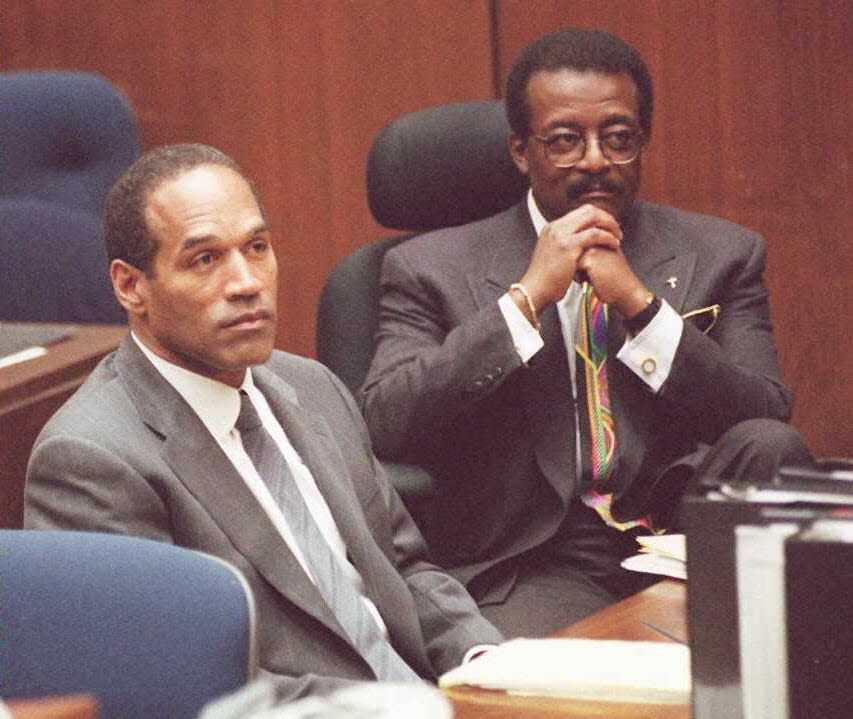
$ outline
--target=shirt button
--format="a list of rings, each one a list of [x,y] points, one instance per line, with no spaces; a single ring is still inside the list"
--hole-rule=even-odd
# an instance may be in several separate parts
[[[656,362],[654,358],[650,357],[644,359],[641,365],[641,368],[644,374],[649,375],[653,374],[656,369]]]

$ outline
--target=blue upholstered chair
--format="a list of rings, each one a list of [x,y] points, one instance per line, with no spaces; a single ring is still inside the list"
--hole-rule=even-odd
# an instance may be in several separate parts
[[[374,336],[378,325],[379,275],[385,251],[423,231],[463,224],[495,214],[517,202],[525,194],[526,181],[513,164],[506,144],[509,128],[502,100],[454,103],[404,115],[385,127],[376,137],[368,157],[367,188],[369,205],[376,220],[383,226],[408,233],[366,244],[340,261],[328,278],[319,300],[316,337],[318,359],[334,371],[352,392],[356,391],[365,378],[374,350]],[[396,488],[415,515],[426,513],[432,480],[422,469],[406,465],[388,465]]]
[[[256,674],[255,604],[246,581],[238,571],[221,560],[194,551],[154,541],[111,534],[24,530],[0,530],[0,693],[5,699],[88,693],[99,699],[99,719],[188,719],[196,716],[205,702],[239,688]]]
[[[76,72],[15,72],[0,74],[0,257],[0,319],[23,321],[122,322],[125,318],[114,298],[109,281],[101,231],[101,215],[107,190],[139,154],[139,140],[127,100],[110,82],[98,76]]]

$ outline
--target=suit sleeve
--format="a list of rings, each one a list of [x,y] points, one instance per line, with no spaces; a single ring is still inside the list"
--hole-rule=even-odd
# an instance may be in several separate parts
[[[26,479],[24,525],[29,528],[82,530],[124,534],[171,542],[167,508],[147,481],[121,457],[91,439],[70,434],[51,434],[38,442],[30,460]]]
[[[504,640],[502,634],[482,616],[475,602],[461,583],[428,561],[426,545],[419,531],[376,460],[378,477],[387,503],[392,528],[397,567],[409,588],[416,605],[428,655],[437,675],[461,664],[468,650],[478,645],[499,644]]]
[[[418,272],[401,253],[390,251],[383,264],[381,283],[382,287],[376,351],[366,380],[359,394],[360,404],[378,455],[384,459],[417,462],[419,448],[433,440],[436,432],[465,412],[473,411],[478,401],[492,393],[514,372],[523,366],[497,301],[477,309],[473,306],[461,308],[427,276]],[[467,297],[467,288],[458,287],[458,297]]]
[[[792,394],[781,382],[769,313],[768,294],[763,278],[766,261],[765,245],[761,237],[750,233],[749,251],[724,280],[713,300],[721,305],[722,310],[717,324],[706,335],[690,321],[686,321],[670,374],[659,396],[675,416],[693,420],[701,416],[700,439],[710,442],[738,422],[754,418],[769,418],[787,421],[791,416]]]

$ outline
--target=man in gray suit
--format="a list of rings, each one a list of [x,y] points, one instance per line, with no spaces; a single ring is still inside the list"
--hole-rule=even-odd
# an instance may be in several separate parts
[[[509,76],[506,101],[511,130],[509,148],[515,164],[529,179],[530,192],[520,204],[485,220],[403,242],[388,253],[383,266],[381,309],[376,354],[359,398],[379,457],[424,465],[436,478],[436,498],[422,529],[439,562],[467,586],[487,616],[507,634],[543,635],[634,591],[648,581],[620,568],[620,560],[637,549],[633,533],[672,527],[686,482],[702,475],[769,479],[780,463],[808,463],[811,455],[788,424],[792,396],[780,381],[764,283],[765,247],[761,236],[731,223],[637,200],[642,153],[651,135],[653,95],[649,73],[637,51],[610,33],[572,29],[546,36],[522,51]]]
[[[104,359],[84,385],[49,422],[35,444],[27,475],[25,522],[27,527],[96,530],[148,537],[208,552],[235,564],[247,577],[258,603],[261,667],[278,678],[283,698],[328,691],[352,680],[433,678],[461,662],[476,646],[499,642],[502,636],[482,616],[462,586],[427,561],[423,540],[375,458],[360,413],[341,383],[319,363],[273,350],[276,322],[277,265],[268,227],[254,190],[230,158],[204,145],[176,145],[155,150],[139,159],[109,192],[105,213],[105,234],[115,295],[128,313],[130,331],[118,351]]]

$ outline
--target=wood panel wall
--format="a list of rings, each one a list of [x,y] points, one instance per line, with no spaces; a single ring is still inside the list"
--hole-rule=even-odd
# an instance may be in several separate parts
[[[377,130],[401,114],[428,106],[474,98],[485,99],[493,96],[489,5],[486,0],[210,0],[195,3],[185,0],[15,0],[0,3],[1,68],[71,68],[100,72],[122,88],[133,102],[145,147],[189,141],[210,143],[230,153],[256,182],[276,236],[280,273],[279,307],[280,311],[279,346],[303,354],[314,354],[315,308],[323,282],[336,261],[358,246],[389,234],[372,221],[366,202],[364,172],[366,154]]]
[[[644,169],[644,194],[651,199],[722,216],[758,229],[768,239],[771,300],[784,375],[797,394],[795,422],[819,454],[853,454],[853,341],[851,337],[853,238],[850,124],[853,96],[850,50],[853,45],[853,4],[845,0],[457,0],[149,0],[14,0],[0,4],[0,65],[3,69],[74,68],[100,72],[124,89],[134,104],[145,147],[177,141],[206,141],[231,153],[257,182],[274,228],[281,267],[279,347],[312,355],[316,301],[327,273],[349,250],[387,234],[369,217],[364,192],[364,161],[377,129],[404,112],[447,102],[495,97],[519,48],[542,33],[575,24],[615,31],[641,49],[656,79],[657,103],[653,141]]]

